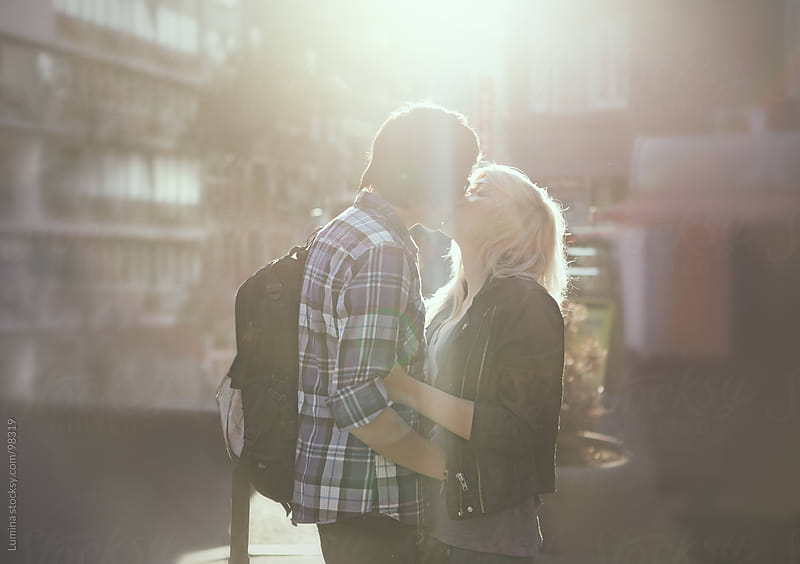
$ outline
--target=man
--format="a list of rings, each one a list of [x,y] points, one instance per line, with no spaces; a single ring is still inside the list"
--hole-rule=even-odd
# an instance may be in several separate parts
[[[470,172],[479,157],[478,138],[463,116],[432,105],[415,105],[390,115],[373,140],[370,161],[361,179],[361,190],[354,204],[331,221],[319,232],[307,258],[299,315],[300,376],[298,398],[300,423],[293,504],[294,523],[317,523],[323,552],[327,564],[407,562],[413,553],[414,530],[420,523],[422,502],[417,473],[443,479],[446,459],[442,450],[417,434],[418,415],[407,407],[389,404],[383,380],[397,362],[412,376],[422,380],[425,355],[424,314],[416,245],[407,230],[417,223],[438,227],[456,198],[462,195]]]

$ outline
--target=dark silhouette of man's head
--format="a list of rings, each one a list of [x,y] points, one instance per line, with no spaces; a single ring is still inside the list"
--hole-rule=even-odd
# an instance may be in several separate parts
[[[432,104],[412,104],[392,113],[379,130],[373,140],[369,162],[362,176],[360,187],[372,190],[396,207],[405,209],[417,207],[428,211],[424,223],[438,223],[435,217],[451,206],[458,197],[462,196],[470,173],[478,161],[480,154],[478,137],[463,115]]]

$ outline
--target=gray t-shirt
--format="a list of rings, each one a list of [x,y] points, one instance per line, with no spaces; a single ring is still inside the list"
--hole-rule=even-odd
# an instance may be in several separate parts
[[[447,512],[445,492],[441,489],[441,482],[430,478],[426,478],[426,496],[430,503],[426,512],[425,525],[427,532],[442,542],[456,547],[475,551],[525,557],[534,556],[538,553],[543,539],[536,509],[535,501],[533,497],[523,503],[496,513],[459,520],[450,519]],[[430,346],[428,368],[429,372],[435,384],[437,368],[447,361],[447,344],[453,328],[460,324],[454,323],[440,333]],[[444,446],[448,431],[437,424],[432,439],[434,443]]]

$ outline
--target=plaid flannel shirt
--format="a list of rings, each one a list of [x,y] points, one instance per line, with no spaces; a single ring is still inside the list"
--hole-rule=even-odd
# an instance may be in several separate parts
[[[390,404],[382,381],[397,361],[413,376],[423,380],[425,351],[424,310],[418,265],[418,248],[393,208],[375,193],[361,191],[353,205],[331,221],[319,232],[307,258],[299,315],[299,340],[300,368],[298,402],[300,427],[297,446],[292,520],[296,523],[328,523],[370,512],[381,512],[410,525],[418,525],[422,508],[421,489],[417,474],[384,458],[348,431],[371,422]],[[413,410],[398,404],[392,406],[414,430],[418,428],[419,417]]]

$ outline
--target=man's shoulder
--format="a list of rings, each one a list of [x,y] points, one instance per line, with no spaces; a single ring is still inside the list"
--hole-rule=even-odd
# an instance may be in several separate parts
[[[323,227],[317,236],[319,246],[325,246],[336,252],[347,255],[351,260],[356,260],[367,252],[376,248],[385,246],[389,247],[404,248],[403,245],[387,226],[372,215],[357,207],[351,206],[345,210]]]

